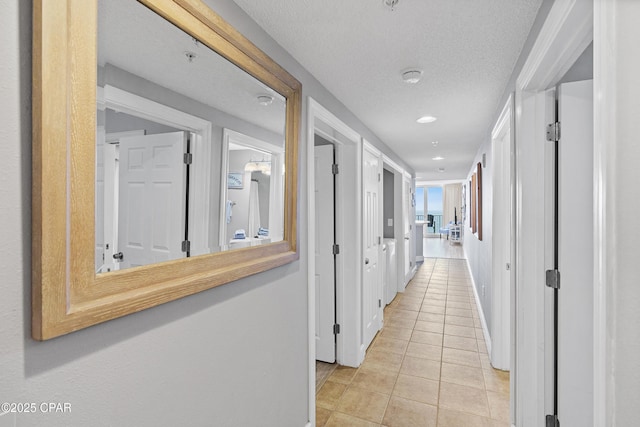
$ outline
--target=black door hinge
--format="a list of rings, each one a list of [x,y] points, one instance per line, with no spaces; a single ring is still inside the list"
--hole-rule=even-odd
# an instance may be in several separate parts
[[[332,164],[332,173],[333,175],[337,175],[339,172],[339,168],[338,164]]]
[[[340,252],[340,248],[338,244],[334,244],[332,249],[333,253],[333,255],[338,255]]]
[[[334,324],[333,327],[333,334],[336,335],[340,333],[340,325],[338,324]]]
[[[560,273],[558,270],[554,269],[552,270],[546,270],[545,279],[546,286],[555,289],[559,289],[560,287]]]
[[[183,158],[184,164],[189,165],[191,165],[193,160],[193,154],[191,153],[184,153],[184,157]]]
[[[181,244],[182,250],[182,252],[190,252],[190,241],[188,240],[184,240],[186,241],[182,241],[182,246]]]

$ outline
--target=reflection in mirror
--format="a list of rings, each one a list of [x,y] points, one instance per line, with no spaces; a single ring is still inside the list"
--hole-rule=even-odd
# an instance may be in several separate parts
[[[223,160],[221,195],[221,218],[225,218],[220,223],[220,246],[230,249],[253,246],[282,240],[283,236],[283,186],[284,158],[283,144],[273,144],[224,128],[223,137],[223,152],[227,154]]]
[[[283,210],[285,98],[138,2],[130,0],[99,0],[98,19],[98,68],[96,154],[95,249],[95,270],[100,273],[226,250],[278,241],[283,239]],[[233,186],[235,176],[242,184]]]

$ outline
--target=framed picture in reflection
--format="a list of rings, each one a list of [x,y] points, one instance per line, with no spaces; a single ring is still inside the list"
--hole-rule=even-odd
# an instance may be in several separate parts
[[[228,173],[228,178],[227,180],[228,184],[228,189],[243,189],[243,173]]]

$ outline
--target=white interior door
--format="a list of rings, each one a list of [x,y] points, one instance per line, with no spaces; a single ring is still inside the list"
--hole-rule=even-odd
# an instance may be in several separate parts
[[[492,288],[492,331],[491,362],[494,367],[503,370],[510,370],[511,364],[510,358],[511,344],[511,318],[510,313],[512,280],[511,275],[512,256],[511,247],[512,238],[511,234],[512,228],[511,165],[511,108],[504,111],[500,119],[492,139],[492,149],[494,173],[493,184],[492,235],[492,275],[493,279]]]
[[[404,283],[406,284],[410,279],[412,263],[411,258],[412,237],[411,228],[412,228],[410,219],[411,213],[411,185],[410,178],[403,176],[403,216],[404,238]]]
[[[315,324],[316,360],[331,363],[335,362],[335,347],[336,343],[333,328],[335,323],[335,256],[332,251],[335,240],[334,213],[334,176],[332,172],[332,166],[334,162],[334,154],[333,145],[315,146],[314,152],[315,194]]]
[[[593,80],[562,84],[558,88],[558,117],[560,124],[558,194],[558,266],[560,273],[560,288],[558,292],[558,417],[561,424],[568,426],[593,426],[593,414],[591,409],[593,401],[593,205]]]
[[[363,265],[362,320],[363,334],[363,345],[366,349],[382,326],[382,298],[380,286],[380,277],[379,258],[381,250],[380,195],[380,180],[382,171],[381,162],[377,154],[372,152],[365,146],[363,150],[363,252],[364,261]]]
[[[184,155],[187,137],[186,131],[160,134],[124,137],[120,139],[119,215],[118,251],[122,253],[121,268],[140,266],[183,257],[182,243],[185,239],[185,214],[186,200]]]

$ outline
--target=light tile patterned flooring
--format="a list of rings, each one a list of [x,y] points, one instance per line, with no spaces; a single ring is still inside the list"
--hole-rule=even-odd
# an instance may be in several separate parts
[[[453,427],[500,427],[509,425],[509,374],[492,368],[490,364],[465,260],[456,259],[426,259],[404,292],[399,294],[384,312],[385,325],[369,347],[364,362],[358,369],[318,363],[318,390],[316,396],[316,422],[318,426]]]

